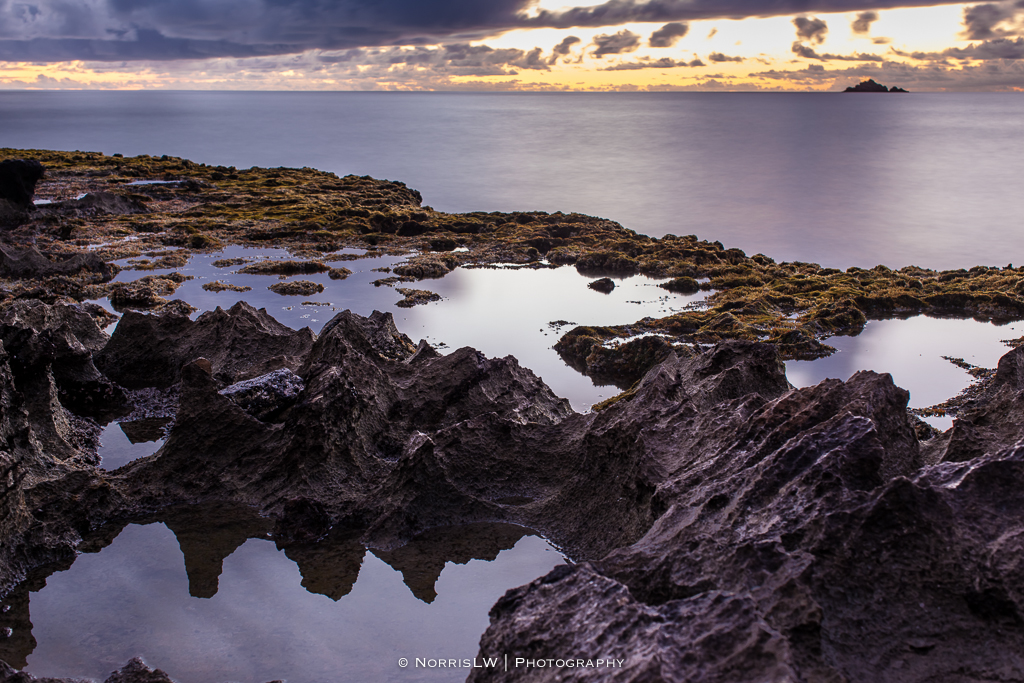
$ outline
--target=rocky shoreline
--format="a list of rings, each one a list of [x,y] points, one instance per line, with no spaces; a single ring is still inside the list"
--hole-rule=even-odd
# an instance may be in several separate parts
[[[575,562],[508,593],[493,606],[479,656],[614,658],[625,661],[618,669],[475,670],[469,680],[774,681],[1024,681],[1024,597],[1021,593],[1024,543],[1024,348],[1008,352],[942,435],[925,429],[907,410],[908,394],[885,375],[868,372],[798,390],[788,384],[782,359],[827,353],[818,340],[826,332],[856,332],[869,317],[946,312],[1009,320],[1024,318],[1017,268],[937,272],[911,268],[834,271],[811,264],[784,264],[692,238],[650,239],[598,218],[539,213],[448,215],[419,206],[419,195],[400,184],[290,169],[219,169],[180,160],[19,151],[49,168],[36,194],[60,200],[48,206],[4,208],[0,313],[0,586],[1,661],[25,650],[29,589],[84,551],[106,546],[130,522],[161,520],[182,538],[213,539],[186,553],[186,567],[215,567],[246,538],[270,535],[319,592],[345,594],[355,547],[398,553],[425,534],[476,523],[508,523],[536,530],[566,550]],[[304,269],[327,266],[345,245],[417,253],[392,270],[399,282],[436,277],[462,265],[548,267],[567,262],[590,274],[656,273],[712,289],[707,308],[615,328],[574,328],[559,340],[564,356],[589,371],[614,375],[631,388],[588,414],[578,414],[513,358],[491,359],[468,347],[444,354],[399,332],[390,314],[339,313],[318,333],[291,329],[245,303],[190,319],[191,306],[162,299],[156,277],[120,296],[122,316],[112,336],[102,332],[112,316],[86,300],[115,295],[112,260],[134,258],[138,269],[229,243],[286,246]],[[109,472],[97,468],[98,424],[128,414],[171,421],[159,452]],[[134,660],[107,683],[172,680]],[[208,593],[217,573],[190,569],[190,590]],[[642,331],[664,332],[608,349],[600,341]],[[35,680],[10,668],[24,663],[7,660],[0,681]],[[169,173],[168,184],[127,185]]]

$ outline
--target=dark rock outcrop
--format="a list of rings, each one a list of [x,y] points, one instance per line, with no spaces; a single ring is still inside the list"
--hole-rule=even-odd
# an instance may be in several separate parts
[[[92,355],[106,344],[109,337],[99,328],[94,319],[81,305],[50,305],[37,301],[17,301],[0,314],[0,336],[10,356],[10,365],[20,389],[28,395],[35,394],[38,383],[54,384],[61,405],[80,415],[98,416],[118,414],[129,402],[123,391],[100,373],[92,361]],[[45,407],[38,416],[40,420],[48,420],[47,413],[58,409]],[[48,388],[42,391],[48,396],[52,391]]]
[[[37,182],[44,176],[45,170],[42,164],[34,160],[12,159],[10,160],[0,161],[0,199],[6,200],[17,206],[29,209],[32,205],[32,200]]]
[[[256,377],[281,368],[297,369],[312,346],[315,336],[307,327],[296,331],[276,321],[263,309],[257,310],[244,302],[239,302],[226,311],[220,308],[206,312],[193,321],[186,316],[173,314],[149,315],[128,311],[122,317],[109,342],[95,357],[96,365],[109,377],[126,388],[167,387],[179,381],[183,364],[198,358],[207,358],[218,381],[229,384]]]
[[[766,401],[758,390],[731,401],[713,401],[696,408],[687,429],[664,434],[657,424],[644,436],[651,452],[671,453],[654,497],[665,511],[641,541],[613,552],[599,562],[557,570],[525,587],[512,590],[491,609],[491,625],[481,642],[481,654],[540,659],[571,654],[580,659],[622,659],[622,668],[601,670],[541,669],[474,673],[469,680],[604,680],[741,681],[790,680],[827,681],[929,681],[1024,680],[1024,672],[1014,654],[1024,645],[1024,631],[1018,557],[1024,549],[1024,449],[1012,444],[1022,433],[993,435],[969,462],[926,466],[905,410],[907,395],[886,376],[862,371],[845,383],[831,380]],[[675,436],[675,448],[658,449],[669,434]],[[679,416],[691,411],[667,410]]]
[[[578,415],[513,358],[489,359],[468,347],[444,356],[401,335],[389,314],[334,316],[295,367],[294,405],[269,421],[230,398],[219,378],[247,373],[216,352],[241,336],[239,321],[265,317],[247,307],[217,312],[202,335],[197,323],[153,317],[125,327],[145,354],[156,354],[162,338],[180,367],[181,397],[175,423],[161,451],[110,473],[68,468],[20,480],[29,460],[40,457],[18,392],[4,384],[0,455],[9,473],[0,561],[9,577],[45,559],[70,562],[76,546],[136,518],[166,520],[185,552],[192,594],[212,595],[223,558],[248,537],[271,535],[303,572],[303,585],[336,599],[349,591],[366,548],[400,570],[416,596],[429,601],[437,569],[452,558],[485,555],[515,542],[517,526],[464,549],[442,550],[445,529],[475,523],[503,523],[535,528],[580,561],[507,593],[493,608],[480,653],[530,659],[615,659],[616,667],[476,669],[469,680],[910,681],[1024,680],[1024,599],[1020,561],[1024,548],[1024,424],[1018,417],[1024,350],[1006,355],[988,395],[962,417],[965,447],[951,449],[956,429],[921,446],[906,407],[908,395],[887,376],[868,372],[802,389],[791,388],[774,346],[732,340],[690,355],[671,351],[628,392],[592,414]],[[213,542],[204,545],[193,507],[212,510]],[[139,368],[144,361],[116,354],[110,368]],[[264,359],[274,351],[254,345],[253,358]],[[9,363],[0,366],[0,379],[12,376]],[[215,358],[196,358],[201,346]],[[253,387],[275,384],[263,377]]]
[[[588,283],[589,288],[602,293],[607,294],[611,293],[615,289],[615,284],[613,280],[609,278],[601,278]]]
[[[114,264],[109,264],[93,253],[80,253],[60,261],[53,261],[42,254],[34,247],[23,249],[0,245],[0,276],[12,278],[39,278],[57,275],[74,275],[85,272],[96,274],[100,282],[106,282],[112,279],[120,269]]]

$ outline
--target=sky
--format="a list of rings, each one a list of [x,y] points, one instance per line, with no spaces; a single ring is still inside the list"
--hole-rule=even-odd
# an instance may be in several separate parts
[[[0,89],[393,90],[492,91],[708,91],[839,90],[869,78],[913,91],[1018,91],[1024,89],[1024,0],[971,4],[915,0],[599,0],[437,0],[0,0]]]

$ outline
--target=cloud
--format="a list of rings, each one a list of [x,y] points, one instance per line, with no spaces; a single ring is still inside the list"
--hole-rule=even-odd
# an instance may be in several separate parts
[[[963,36],[969,40],[987,40],[1018,35],[1022,29],[1022,15],[1024,15],[1024,0],[1019,0],[1015,2],[991,3],[965,7],[963,18],[964,29]]]
[[[814,12],[830,13],[886,9],[904,7],[920,7],[947,4],[963,4],[955,0],[608,0],[601,4],[589,7],[578,7],[560,11],[542,10],[523,19],[521,24],[527,26],[559,28],[615,26],[632,22],[645,22],[656,23],[710,19],[736,19],[793,15]]]
[[[635,70],[655,68],[698,67],[706,65],[697,58],[689,62],[681,61],[677,61],[670,58],[662,58],[657,60],[651,59],[641,60],[634,62],[624,62],[600,69],[602,71],[614,71]]]
[[[961,48],[957,47],[949,48],[940,52],[914,52],[907,56],[917,60],[943,62],[950,59],[969,60],[1024,60],[1024,37],[1013,40],[1001,38],[972,45]]]
[[[807,69],[791,71],[779,70],[764,71],[750,74],[752,78],[782,84],[789,89],[817,89],[823,87],[840,90],[870,78],[887,85],[897,85],[911,91],[940,91],[963,92],[988,91],[1015,91],[1024,87],[1024,61],[1005,61],[988,63],[975,67],[952,68],[936,64],[918,66],[892,61],[885,61],[878,64],[855,66],[839,70],[824,69],[820,64],[809,65]]]
[[[793,23],[797,30],[797,35],[799,39],[820,44],[824,42],[828,29],[827,25],[825,21],[817,18],[800,17],[793,18]]]
[[[555,55],[564,56],[569,55],[571,50],[572,46],[582,42],[580,38],[575,36],[569,36],[565,38],[553,48],[553,52]]]
[[[709,61],[714,63],[735,62],[743,62],[745,58],[737,56],[729,56],[715,51],[708,56]]]
[[[516,28],[618,27],[628,22],[679,23],[700,19],[736,19],[816,12],[845,12],[958,3],[954,0],[695,0],[610,0],[595,6],[556,11],[536,11],[535,0],[29,0],[25,2],[0,1],[0,60],[47,62],[79,60],[170,60],[296,54],[312,50],[341,50],[353,48],[428,45],[481,40]]]
[[[870,31],[871,24],[878,20],[879,16],[877,12],[873,11],[860,12],[850,26],[852,30],[855,34],[867,35]]]
[[[679,22],[672,22],[666,24],[652,33],[649,40],[649,46],[653,48],[666,48],[674,46],[679,40],[686,35],[689,29],[689,25]]]
[[[812,59],[820,61],[847,61],[870,62],[880,62],[885,61],[884,58],[878,55],[867,53],[858,53],[853,55],[821,54],[817,53],[814,49],[799,42],[794,42],[791,47],[791,51],[798,56],[807,59]]]
[[[628,30],[623,30],[613,34],[601,34],[594,37],[593,44],[597,47],[591,54],[595,57],[600,58],[607,54],[620,54],[634,51],[640,46],[640,36]]]

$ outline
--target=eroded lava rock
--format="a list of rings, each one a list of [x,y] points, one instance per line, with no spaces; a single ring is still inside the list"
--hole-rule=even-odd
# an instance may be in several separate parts
[[[278,322],[263,309],[257,310],[243,301],[225,311],[219,307],[202,314],[194,321],[181,314],[150,315],[129,311],[123,315],[109,342],[96,356],[96,365],[109,377],[126,388],[167,387],[179,381],[181,368],[185,363],[200,357],[208,359],[217,378],[226,384],[256,377],[281,368],[297,369],[303,358],[312,346],[315,336],[307,327],[296,331]]]
[[[179,536],[194,595],[212,596],[224,557],[248,538],[272,536],[302,570],[303,586],[336,598],[350,590],[366,547],[402,571],[415,594],[429,601],[433,574],[452,553],[422,562],[444,529],[477,523],[509,523],[537,530],[579,561],[506,594],[494,607],[479,649],[484,657],[622,659],[622,668],[474,670],[469,680],[900,681],[1024,680],[1024,592],[1024,452],[1020,401],[1024,349],[1005,356],[992,386],[949,432],[920,445],[904,392],[888,376],[867,372],[797,390],[789,385],[776,347],[762,343],[727,340],[699,353],[671,350],[626,393],[591,414],[578,415],[513,358],[489,359],[468,347],[443,356],[399,333],[390,314],[337,314],[319,335],[280,330],[268,315],[241,304],[197,319],[128,313],[105,347],[80,316],[54,312],[81,327],[81,359],[147,387],[180,381],[180,406],[166,442],[156,454],[107,473],[81,459],[45,460],[52,436],[38,432],[28,396],[17,387],[17,359],[7,350],[0,359],[0,464],[3,476],[0,561],[6,591],[33,566],[74,561],[76,547],[101,547],[133,520],[162,520]],[[225,377],[249,378],[276,359],[282,343],[294,350],[282,372],[224,391]],[[280,386],[285,402],[268,411],[230,396]],[[58,363],[63,346],[28,345],[36,364]],[[517,530],[506,528],[488,545],[498,549],[514,543]],[[143,358],[164,348],[159,372],[145,373]],[[22,625],[28,614],[16,611],[3,618]],[[301,350],[289,335],[304,335],[309,343]],[[205,527],[195,515],[210,509]]]

